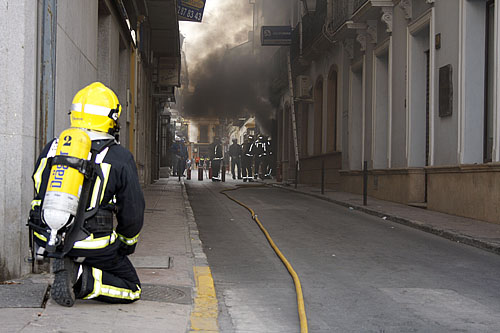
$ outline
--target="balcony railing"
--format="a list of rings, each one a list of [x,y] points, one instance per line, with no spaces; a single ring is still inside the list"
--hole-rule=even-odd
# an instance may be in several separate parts
[[[308,14],[303,17],[303,47],[304,49],[310,46],[317,37],[321,34],[326,20],[327,8],[327,0],[317,0],[316,6],[316,10]]]
[[[335,30],[340,27],[343,23],[347,21],[352,13],[349,7],[349,1],[351,0],[334,0],[333,3],[333,7],[332,9],[333,11],[331,29]]]
[[[355,12],[362,6],[367,2],[369,1],[367,0],[353,0],[353,12]]]
[[[331,0],[331,8],[328,4],[329,0],[317,0],[316,10],[305,15],[302,19],[302,46],[303,50],[307,50],[319,36],[323,33],[323,29],[327,29],[326,33],[333,33],[347,21],[348,21],[353,14],[370,0]],[[291,59],[295,59],[299,56],[300,48],[300,41],[299,26],[298,24],[292,32]],[[328,16],[327,14],[329,10],[331,11]]]

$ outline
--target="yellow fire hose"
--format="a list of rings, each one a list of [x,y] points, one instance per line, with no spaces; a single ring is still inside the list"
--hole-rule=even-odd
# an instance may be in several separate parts
[[[246,186],[239,186],[235,188],[231,188],[219,191],[231,200],[237,203],[247,209],[251,214],[253,219],[257,224],[266,237],[269,243],[277,255],[286,267],[293,279],[295,286],[297,298],[298,311],[300,323],[301,333],[307,333],[308,331],[307,319],[305,309],[301,284],[298,276],[291,265],[276,245],[268,232],[258,218],[254,211],[249,207],[243,203],[225,193],[225,192],[232,191],[236,190],[240,188],[245,188],[262,187],[266,185],[248,185]]]

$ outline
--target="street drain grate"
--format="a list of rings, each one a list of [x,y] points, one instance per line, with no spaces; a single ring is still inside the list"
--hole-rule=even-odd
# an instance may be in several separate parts
[[[28,280],[24,280],[20,282],[6,283],[0,284],[0,308],[40,308],[42,307],[47,293],[48,283],[34,283]]]
[[[144,284],[141,287],[141,300],[150,301],[155,301],[160,302],[182,304],[192,304],[191,293],[190,288],[184,287],[174,287],[162,285]]]

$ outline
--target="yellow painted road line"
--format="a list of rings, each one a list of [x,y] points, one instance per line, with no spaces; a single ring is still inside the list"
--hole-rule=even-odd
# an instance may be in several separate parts
[[[210,268],[208,267],[195,266],[193,267],[197,293],[194,302],[194,308],[191,314],[190,320],[191,322],[191,332],[219,332],[218,323],[218,304],[214,286],[213,279]]]

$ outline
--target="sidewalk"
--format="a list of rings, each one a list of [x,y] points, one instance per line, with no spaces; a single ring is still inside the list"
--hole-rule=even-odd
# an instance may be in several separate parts
[[[351,193],[327,190],[322,195],[320,188],[299,184],[296,190],[293,184],[289,186],[266,181],[273,186],[311,196],[370,214],[381,218],[385,220],[392,221],[438,235],[451,240],[469,245],[498,254],[500,254],[500,224],[496,224],[468,218],[445,214],[438,212],[368,197],[366,206],[363,206],[363,196]]]
[[[146,203],[145,222],[135,254],[130,257],[139,274],[142,285],[142,296],[140,301],[131,304],[113,305],[92,301],[77,300],[74,306],[70,308],[59,306],[49,298],[44,308],[40,307],[44,292],[52,278],[49,274],[32,275],[16,281],[11,285],[0,285],[0,297],[11,304],[0,306],[0,331],[5,332],[185,332],[195,331],[217,332],[217,306],[212,277],[202,248],[194,218],[183,183],[174,178],[167,178],[148,186],[144,190]],[[23,303],[23,297],[28,299],[28,303]]]

